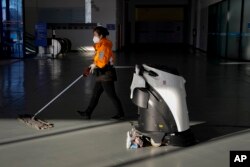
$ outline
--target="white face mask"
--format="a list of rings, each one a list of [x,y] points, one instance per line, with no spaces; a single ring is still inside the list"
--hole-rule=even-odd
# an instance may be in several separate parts
[[[100,38],[96,36],[93,37],[93,42],[95,43],[99,43],[100,42]]]

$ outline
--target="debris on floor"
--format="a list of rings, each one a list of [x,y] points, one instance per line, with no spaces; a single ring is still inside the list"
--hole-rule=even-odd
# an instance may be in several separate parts
[[[133,127],[132,130],[131,130],[127,132],[126,147],[128,149],[136,149],[144,146],[143,145],[142,135],[141,135],[138,133],[137,132]]]

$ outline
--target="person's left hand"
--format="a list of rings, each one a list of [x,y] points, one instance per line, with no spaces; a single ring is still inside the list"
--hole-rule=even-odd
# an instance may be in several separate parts
[[[90,70],[90,73],[93,74],[94,72],[95,67],[96,69],[96,65],[94,63],[89,66]]]

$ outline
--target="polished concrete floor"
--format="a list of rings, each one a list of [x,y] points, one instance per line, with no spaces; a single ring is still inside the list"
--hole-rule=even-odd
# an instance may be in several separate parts
[[[2,63],[0,67],[0,167],[46,166],[61,167],[68,166],[73,167],[86,166],[90,167],[105,166],[127,166],[150,167],[154,166],[175,167],[229,167],[229,154],[231,150],[250,150],[250,63],[242,62],[227,61],[208,57],[203,53],[198,52],[194,53],[184,48],[169,47],[162,51],[158,51],[151,49],[142,51],[138,50],[126,53],[116,53],[117,59],[116,63],[118,78],[116,85],[117,93],[121,100],[126,114],[126,121],[116,121],[109,118],[115,114],[114,107],[105,94],[103,94],[95,111],[92,120],[83,120],[77,115],[76,110],[83,109],[87,106],[92,93],[94,77],[82,78],[37,116],[55,124],[54,128],[42,131],[30,128],[17,120],[18,114],[33,114],[45,105],[59,93],[81,75],[82,69],[91,63],[91,56],[83,53],[71,53],[59,59],[48,59],[40,58],[14,62],[10,64]],[[136,121],[137,108],[133,104],[129,98],[130,86],[134,69],[134,65],[144,63],[165,65],[176,68],[186,80],[187,101],[189,112],[191,129],[200,143],[186,148],[170,146],[163,146],[158,148],[146,147],[135,150],[129,150],[125,149],[126,132],[131,129],[130,121]]]

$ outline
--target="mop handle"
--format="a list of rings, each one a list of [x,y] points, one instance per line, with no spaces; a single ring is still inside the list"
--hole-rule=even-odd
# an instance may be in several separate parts
[[[80,76],[67,87],[62,91],[55,97],[43,107],[37,112],[36,112],[32,118],[33,119],[46,108],[60,96],[66,91],[79,80],[84,76],[82,75]]]

